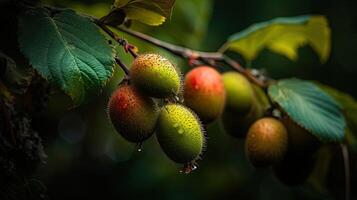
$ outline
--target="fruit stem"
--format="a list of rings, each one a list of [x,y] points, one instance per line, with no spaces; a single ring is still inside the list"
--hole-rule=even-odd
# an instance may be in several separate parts
[[[116,62],[121,68],[124,72],[127,77],[129,77],[130,73],[130,71],[127,67],[120,59],[121,58],[115,57],[115,60]]]
[[[91,17],[94,22],[105,32],[120,45],[123,46],[124,49],[126,53],[130,53],[132,56],[132,57],[136,58],[137,56],[137,54],[134,49],[135,49],[135,46],[130,44],[123,38],[122,38],[116,34],[116,33],[109,29],[107,25],[106,25],[99,19],[92,17]]]
[[[348,149],[346,145],[346,144],[341,143],[340,145],[344,162],[345,180],[345,200],[350,200],[350,169],[349,154]]]

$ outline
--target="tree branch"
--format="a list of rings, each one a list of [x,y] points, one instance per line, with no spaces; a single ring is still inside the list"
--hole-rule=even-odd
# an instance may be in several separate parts
[[[246,76],[250,81],[254,83],[263,88],[267,88],[269,86],[269,82],[261,80],[256,77],[248,70],[243,67],[236,61],[223,54],[222,52],[210,52],[198,51],[187,48],[169,43],[160,40],[142,33],[138,32],[122,27],[113,27],[123,32],[147,42],[166,50],[178,56],[191,60],[198,60],[209,65],[214,65],[218,62],[221,62],[227,65]],[[123,38],[119,36],[108,27],[109,26],[99,19],[93,16],[86,16],[89,18],[101,28],[105,32],[119,44],[124,47],[125,51],[130,53],[134,58],[137,57],[137,53],[135,51],[135,46],[130,44]],[[58,11],[58,8],[47,6],[45,7],[52,11]]]
[[[135,37],[152,44],[156,46],[166,50],[178,56],[188,59],[193,59],[202,61],[202,62],[210,65],[214,65],[214,63],[219,62],[225,63],[237,71],[241,73],[247,77],[250,81],[264,88],[268,87],[268,83],[265,82],[258,79],[247,70],[241,66],[238,62],[219,52],[208,52],[198,51],[187,48],[162,41],[142,33],[138,32],[122,27],[113,27],[123,32]]]
[[[130,71],[126,66],[120,59],[121,58],[115,57],[115,60],[116,62],[121,68],[124,72],[126,76],[129,76],[130,75]]]
[[[191,60],[198,60],[209,65],[215,65],[216,62],[221,62],[226,64],[244,75],[252,82],[263,88],[267,88],[269,84],[268,83],[257,78],[247,70],[241,66],[238,62],[232,59],[220,52],[210,52],[198,51],[187,48],[169,43],[162,41],[158,39],[136,31],[126,28],[117,26],[112,28],[114,28],[120,31],[128,34],[161,48],[166,50],[178,56]],[[126,40],[120,37],[107,27],[110,25],[105,24],[99,19],[94,17],[90,17],[98,26],[117,42],[124,47],[125,51],[130,53],[134,58],[138,56],[135,51],[134,52],[135,47],[127,42]]]

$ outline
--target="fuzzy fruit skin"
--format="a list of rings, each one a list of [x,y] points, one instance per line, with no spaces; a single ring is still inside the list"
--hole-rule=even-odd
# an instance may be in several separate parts
[[[308,155],[313,153],[317,151],[317,150],[320,146],[320,142],[316,137],[300,126],[287,116],[282,117],[282,123],[284,124],[288,131],[289,145],[288,151],[292,154],[304,156],[302,155]]]
[[[278,120],[274,118],[267,117],[258,120],[250,127],[247,136],[245,143],[245,149],[246,155],[254,166],[259,167],[265,167],[278,162],[283,159],[287,151],[288,145],[288,136],[287,131],[283,124]]]
[[[237,72],[227,72],[222,75],[225,89],[226,91],[226,108],[235,112],[242,114],[247,114],[251,109],[253,102],[254,96],[254,92],[252,87],[250,83],[244,76]]]
[[[198,119],[194,113],[188,108],[182,105],[178,104],[169,104],[164,106],[161,110],[157,125],[157,129],[156,132],[158,141],[161,147],[167,156],[172,160],[178,163],[187,163],[195,160],[199,157],[202,152],[204,145],[204,136],[202,127]]]
[[[225,104],[225,91],[223,81],[220,73],[211,67],[207,66],[200,66],[192,70],[186,75],[184,85],[184,95],[185,105],[192,109],[200,118],[204,123],[208,123],[213,121],[220,116],[223,111]]]
[[[180,90],[181,84],[181,78],[175,67],[173,65],[169,60],[157,54],[141,54],[133,61],[130,74],[133,84],[141,91],[147,95],[152,97],[163,98],[172,96],[178,94]]]
[[[159,113],[156,103],[151,98],[144,95],[139,92],[136,88],[130,85],[124,84],[117,88],[110,98],[108,105],[108,111],[109,117],[117,132],[121,135],[127,140],[131,142],[141,142],[149,138],[153,134],[158,117]]]

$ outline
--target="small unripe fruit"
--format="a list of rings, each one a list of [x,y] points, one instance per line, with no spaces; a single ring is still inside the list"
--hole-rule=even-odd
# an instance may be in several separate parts
[[[176,69],[170,61],[163,57],[157,54],[141,54],[133,61],[130,74],[131,76],[131,80],[135,86],[141,91],[149,96],[153,97],[162,98],[173,96],[178,94],[180,90],[181,84],[181,78],[179,74]]]
[[[238,138],[242,138],[246,137],[249,127],[257,120],[262,117],[263,117],[263,110],[262,110],[260,105],[254,105],[249,113],[244,115],[240,115],[234,112],[227,110],[222,114],[222,123],[225,130],[228,134],[234,137]]]
[[[245,147],[246,155],[254,166],[259,167],[265,167],[278,162],[283,159],[287,151],[288,143],[288,138],[287,131],[283,124],[279,120],[272,118],[266,117],[268,118],[263,118],[255,122],[249,129],[245,143]]]
[[[118,87],[111,97],[108,104],[108,113],[111,121],[118,133],[124,137],[127,141],[139,143],[143,141],[150,137],[153,134],[157,120],[159,112],[158,111],[157,104],[151,98],[144,95],[139,92],[136,88],[126,84],[123,84]]]
[[[299,125],[290,118],[287,116],[282,117],[282,122],[285,126],[288,132],[289,144],[288,150],[290,154],[303,155],[308,155],[313,153],[320,147],[320,143],[318,139],[313,135],[305,129]]]
[[[251,109],[253,102],[254,96],[254,92],[252,87],[250,83],[244,76],[237,72],[228,72],[224,73],[222,77],[223,77],[224,86],[226,91],[226,108],[229,110],[242,114],[247,114]]]
[[[188,163],[197,160],[202,152],[204,145],[204,141],[205,141],[203,132],[202,127],[198,119],[193,112],[184,106],[177,104],[168,104],[162,108],[159,117],[157,125],[157,130],[156,132],[158,141],[163,150],[169,158],[178,163]]]
[[[222,115],[222,124],[226,132],[230,135],[234,137],[241,138],[245,138],[247,134],[249,127],[257,120],[263,117],[266,110],[269,106],[269,103],[265,94],[262,90],[262,89],[253,85],[254,93],[253,103],[250,111],[246,114],[242,114],[226,109]]]
[[[304,183],[312,172],[314,167],[315,161],[315,157],[310,154],[311,155],[303,155],[305,156],[290,154],[288,153],[281,162],[280,162],[274,166],[273,167],[273,171],[277,179],[279,180],[286,185],[291,186],[295,186]]]
[[[187,73],[184,84],[184,98],[185,104],[194,111],[200,118],[203,122],[207,123],[212,121],[219,117],[223,111],[225,103],[225,91],[223,81],[221,75],[216,70],[211,67],[206,66],[202,66],[194,69]]]

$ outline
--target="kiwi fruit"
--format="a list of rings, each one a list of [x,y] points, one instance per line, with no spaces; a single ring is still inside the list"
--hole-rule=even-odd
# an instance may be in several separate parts
[[[132,83],[142,92],[149,96],[159,98],[164,98],[171,97],[176,95],[180,92],[181,84],[181,78],[180,74],[174,66],[169,60],[158,54],[141,54],[133,61],[130,74]]]
[[[192,162],[199,159],[201,155],[205,145],[205,140],[202,126],[198,118],[195,113],[188,108],[182,105],[178,104],[166,104],[161,110],[158,120],[156,133],[158,141],[161,147],[167,156],[176,163],[180,163],[184,164]]]
[[[248,113],[251,109],[253,104],[254,94],[253,88],[247,78],[245,77],[241,74],[237,72],[227,72],[222,75],[225,89],[226,91],[226,109],[241,114],[239,115],[244,115]]]
[[[200,118],[204,123],[208,123],[213,121],[220,116],[223,111],[225,104],[225,90],[222,78],[219,72],[211,67],[207,66],[200,66],[195,68],[186,74],[185,78],[184,87],[184,99],[185,105],[192,109]]]
[[[321,143],[316,136],[315,136],[292,120],[289,116],[286,115],[282,117],[282,122],[285,126],[287,128],[289,141],[289,145],[288,150],[291,154],[304,155],[308,155],[313,153],[316,152],[321,145]]]
[[[284,125],[278,120],[274,118],[270,117],[266,117],[258,120],[252,124],[248,131],[247,137],[245,143],[245,149],[246,155],[253,165],[257,167],[266,167],[270,165],[278,162],[282,160],[287,152],[288,144],[288,134],[286,129]]]
[[[222,119],[221,122],[226,133],[227,133],[231,136],[238,138],[245,138],[247,134],[249,127],[257,120],[263,117],[266,111],[270,105],[265,94],[262,89],[254,85],[252,85],[254,92],[253,105],[252,103],[251,109],[248,113],[244,114],[239,113],[233,111],[228,108],[226,108],[222,115]]]
[[[299,155],[295,154],[287,153],[283,160],[273,166],[273,172],[275,176],[279,181],[288,186],[294,186],[302,184],[306,181],[312,172],[313,171],[316,159],[312,154],[308,155]]]
[[[149,138],[154,132],[159,113],[159,110],[155,101],[151,98],[146,96],[141,93],[134,87],[128,84],[124,83],[115,90],[110,98],[108,105],[108,113],[110,120],[119,134],[128,141],[138,143],[143,141]]]

